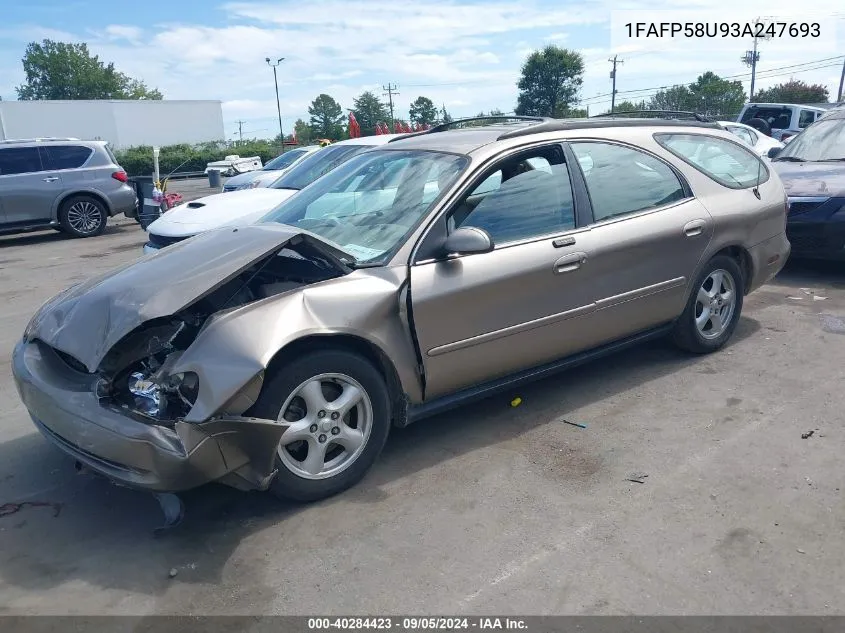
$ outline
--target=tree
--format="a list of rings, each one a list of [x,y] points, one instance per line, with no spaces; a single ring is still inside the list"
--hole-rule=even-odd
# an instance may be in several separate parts
[[[91,56],[86,43],[72,44],[45,39],[40,43],[32,42],[27,46],[22,62],[26,78],[24,83],[16,89],[20,100],[139,99],[161,100],[163,95],[156,89],[150,89],[142,81],[131,78],[116,70],[113,63],[105,64],[96,56]]]
[[[300,145],[307,145],[311,144],[312,134],[312,130],[310,125],[300,118],[294,124],[294,128],[297,141]]]
[[[683,85],[677,85],[658,92],[649,100],[648,109],[689,111],[707,115],[729,117],[738,113],[746,101],[746,95],[741,82],[722,79],[713,72],[708,71],[704,73],[693,83],[687,86]]]
[[[414,124],[421,125],[429,125],[434,123],[438,115],[438,111],[432,100],[424,96],[420,96],[410,104],[409,111],[409,118]]]
[[[389,116],[386,105],[380,101],[376,95],[370,91],[366,91],[353,100],[353,113],[360,126],[362,136],[369,136],[374,134],[376,124],[380,122],[388,122]]]
[[[312,135],[317,138],[325,138],[333,140],[339,139],[343,133],[341,125],[343,120],[343,111],[340,105],[330,96],[326,94],[320,94],[313,101],[308,110]]]
[[[518,101],[515,111],[516,115],[545,116],[553,116],[557,113],[567,110],[577,102],[577,96],[583,81],[584,65],[583,59],[579,52],[550,45],[529,55],[521,69],[521,77],[517,84],[519,91]]]
[[[773,86],[768,89],[759,91],[753,97],[753,101],[765,103],[793,103],[798,104],[825,103],[829,102],[829,91],[824,85],[816,84],[810,85],[803,81],[791,79],[789,81]]]
[[[447,111],[444,104],[441,109],[439,113],[439,123],[444,124],[451,123],[453,120],[453,118]]]
[[[614,105],[614,113],[619,113],[639,111],[649,109],[645,101],[641,101],[637,103],[625,100],[621,101]],[[610,114],[609,110],[602,114]]]

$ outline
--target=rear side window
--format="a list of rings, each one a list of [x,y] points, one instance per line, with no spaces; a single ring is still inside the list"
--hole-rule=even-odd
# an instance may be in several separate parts
[[[749,131],[743,128],[740,128],[735,126],[731,126],[726,129],[747,143],[752,146],[755,144],[755,140]]]
[[[769,179],[769,172],[764,163],[751,151],[736,143],[720,138],[702,134],[655,134],[654,138],[662,146],[675,155],[720,184],[731,189],[742,189],[752,187]]]
[[[68,145],[66,146],[51,146],[43,147],[42,150],[46,156],[45,162],[45,169],[52,170],[58,170],[73,169],[82,167],[94,151],[92,149],[84,146],[76,146]]]
[[[9,148],[0,148],[0,176],[17,174],[32,173],[42,171],[41,159],[37,148],[33,147],[11,147]]]
[[[601,142],[571,142],[571,147],[583,172],[593,211],[593,217],[596,222],[670,204],[686,198],[681,182],[673,170],[663,162],[643,152],[624,146]]]

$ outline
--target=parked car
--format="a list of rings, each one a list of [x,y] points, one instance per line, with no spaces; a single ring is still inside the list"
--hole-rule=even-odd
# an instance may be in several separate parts
[[[223,186],[223,192],[230,192],[243,189],[250,189],[258,187],[267,187],[277,180],[284,172],[313,152],[321,148],[318,144],[313,146],[298,147],[290,150],[269,161],[261,169],[237,175],[227,180]]]
[[[149,239],[143,248],[143,253],[151,253],[203,232],[229,224],[248,224],[260,218],[285,200],[317,179],[359,153],[386,143],[397,135],[376,135],[337,142],[307,156],[267,187],[211,195],[176,206],[150,224],[147,230]]]
[[[358,154],[273,210],[258,224],[210,231],[63,292],[37,311],[13,352],[13,373],[24,404],[43,435],[84,466],[124,485],[156,491],[180,491],[212,481],[271,491],[284,499],[313,500],[340,492],[360,480],[376,460],[392,428],[658,336],[669,335],[684,351],[712,353],[729,341],[739,321],[744,297],[776,275],[791,250],[785,235],[786,199],[780,179],[750,148],[715,124],[648,120],[532,120],[458,129],[444,126],[394,139],[382,147]],[[363,203],[340,211],[332,202],[352,193]]]
[[[753,119],[761,119],[767,123],[771,129],[773,139],[782,141],[791,136],[797,134],[825,114],[828,110],[824,108],[806,105],[775,103],[748,103],[742,109],[736,122],[746,124]]]
[[[837,108],[799,134],[779,152],[773,152],[772,163],[783,181],[789,200],[790,208],[787,220],[787,233],[796,258],[832,260],[845,260],[845,109]]]
[[[740,138],[753,148],[762,157],[767,160],[769,152],[772,148],[780,148],[784,147],[784,143],[762,133],[750,126],[740,123],[725,121],[719,121],[719,124],[728,131]]]
[[[138,202],[135,191],[128,183],[127,174],[118,163],[106,141],[55,139],[28,139],[0,141],[0,233],[15,233],[48,228],[54,228],[75,237],[89,237],[101,234],[105,230],[109,216],[128,212],[133,214]]]

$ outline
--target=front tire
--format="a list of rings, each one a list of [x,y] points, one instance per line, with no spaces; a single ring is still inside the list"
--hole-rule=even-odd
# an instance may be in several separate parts
[[[91,196],[77,195],[69,198],[63,202],[58,215],[59,222],[64,232],[75,237],[82,238],[96,236],[102,234],[106,228],[108,215],[106,207],[100,200]]]
[[[713,352],[721,348],[731,337],[738,323],[743,304],[744,292],[744,282],[742,272],[735,259],[720,254],[709,261],[696,279],[693,290],[683,313],[674,326],[672,337],[676,345],[689,352],[701,354]]]
[[[347,489],[362,479],[382,451],[390,429],[391,411],[389,391],[381,374],[369,361],[357,354],[341,350],[320,350],[298,358],[275,371],[265,384],[251,414],[256,417],[278,420],[288,426],[277,448],[276,461],[277,474],[271,482],[270,491],[279,498],[300,501],[313,501],[334,495]]]

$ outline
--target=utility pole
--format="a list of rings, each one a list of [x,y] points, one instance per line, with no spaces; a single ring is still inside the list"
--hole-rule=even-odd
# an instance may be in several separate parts
[[[268,56],[265,60],[267,64],[271,66],[273,69],[276,97],[277,107],[281,146],[281,153],[284,153],[284,138],[280,108],[277,74],[276,68],[285,58],[278,58],[274,64]]]
[[[238,120],[237,122],[239,130],[239,137],[240,143],[243,143],[243,138],[242,127],[245,122],[245,121]]]
[[[401,94],[396,91],[398,86],[389,84],[383,87],[384,92],[383,96],[389,96],[389,106],[391,122],[391,128],[394,132],[395,130],[394,109],[393,96]]]
[[[755,35],[753,38],[753,46],[751,51],[747,51],[741,61],[751,68],[751,78],[749,98],[749,102],[754,102],[754,93],[756,78],[756,66],[760,59],[760,54],[757,49],[758,45],[758,39],[760,39],[756,34],[758,29],[757,24],[764,24],[761,20],[757,19],[754,25],[755,31]],[[771,35],[764,35],[763,39],[769,40]]]
[[[612,80],[611,107],[610,111],[611,115],[614,111],[615,105],[616,92],[617,94],[616,85],[616,77],[617,65],[625,62],[622,60],[618,60],[618,56],[614,54],[614,58],[607,60],[613,64],[613,68],[610,73],[610,77]]]
[[[841,102],[843,97],[843,85],[845,82],[845,59],[843,65],[838,91],[837,102]]]

